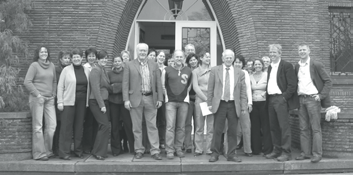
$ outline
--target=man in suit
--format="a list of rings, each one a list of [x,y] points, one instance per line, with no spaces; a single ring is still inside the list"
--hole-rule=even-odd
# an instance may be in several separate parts
[[[327,72],[326,72],[322,63],[312,59],[309,55],[310,54],[310,50],[309,46],[303,44],[298,46],[298,53],[301,60],[295,66],[295,72],[298,77],[298,92],[300,104],[299,109],[299,115],[300,135],[301,147],[302,153],[295,159],[298,160],[311,159],[311,163],[316,163],[320,161],[322,157],[322,135],[320,122],[321,120],[321,106],[326,108],[330,106],[330,101],[329,94],[332,84],[330,77]]]
[[[137,159],[141,159],[145,150],[144,146],[142,144],[142,117],[145,116],[149,141],[151,146],[150,153],[155,160],[161,160],[159,145],[159,141],[158,130],[156,126],[156,118],[157,110],[162,104],[163,96],[160,73],[157,63],[152,60],[147,60],[148,45],[144,43],[139,43],[136,47],[137,55],[136,59],[126,63],[124,70],[123,81],[123,99],[125,108],[130,111],[133,127],[134,138],[135,158]]]
[[[222,58],[223,64],[212,68],[210,74],[208,86],[207,99],[207,103],[209,108],[214,115],[214,133],[212,141],[211,151],[213,152],[209,162],[214,162],[218,161],[218,158],[221,153],[220,149],[222,144],[221,140],[226,118],[228,121],[228,146],[227,161],[241,162],[241,160],[236,154],[237,138],[237,134],[236,136],[238,117],[242,114],[240,113],[244,114],[247,109],[247,102],[246,91],[245,76],[243,72],[238,68],[234,68],[232,65],[234,61],[234,51],[227,49],[222,54]]]
[[[298,99],[296,95],[297,83],[297,78],[294,72],[294,69],[291,63],[289,63],[281,59],[282,47],[278,44],[269,45],[269,56],[272,62],[268,69],[267,94],[267,98],[271,131],[272,140],[274,147],[273,152],[265,156],[268,159],[272,159],[277,158],[278,161],[287,161],[291,159],[291,133],[289,121],[289,110],[292,109],[298,108]]]

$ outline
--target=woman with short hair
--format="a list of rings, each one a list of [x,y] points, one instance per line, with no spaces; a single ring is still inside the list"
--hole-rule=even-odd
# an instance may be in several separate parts
[[[30,66],[25,77],[24,81],[24,85],[30,94],[29,99],[30,107],[32,118],[32,129],[33,134],[32,139],[32,149],[33,159],[38,160],[47,161],[50,157],[54,155],[52,151],[53,137],[55,131],[56,125],[56,116],[55,112],[54,99],[56,95],[57,82],[56,77],[56,73],[54,64],[50,61],[50,53],[49,49],[45,46],[40,46],[35,50],[33,62]],[[43,132],[43,123],[44,125],[44,135]]]
[[[203,155],[204,145],[203,147],[204,139],[204,131],[205,119],[207,128],[206,137],[205,139],[206,147],[205,151],[208,156],[212,154],[211,148],[211,144],[213,135],[213,130],[214,118],[213,114],[205,116],[202,115],[201,110],[200,103],[207,102],[207,96],[208,82],[211,69],[210,68],[210,55],[208,52],[201,54],[199,62],[200,66],[193,70],[193,88],[196,93],[195,104],[195,142],[194,140],[195,146],[195,156]]]
[[[113,59],[112,71],[108,72],[108,77],[112,87],[112,91],[109,94],[110,113],[111,125],[111,148],[113,156],[117,156],[122,153],[123,149],[121,143],[121,135],[120,131],[125,131],[127,139],[129,143],[129,148],[130,152],[134,152],[134,136],[132,130],[132,122],[129,111],[125,108],[122,95],[122,83],[124,71],[123,63],[123,59],[119,56],[118,56]],[[123,150],[126,151],[128,150]]]
[[[81,50],[75,48],[72,52],[72,56],[71,60],[72,64],[64,68],[61,74],[58,85],[57,98],[57,106],[58,110],[62,111],[61,116],[61,128],[59,140],[59,157],[65,160],[69,160],[71,159],[70,155],[71,151],[72,135],[74,140],[74,153],[76,157],[83,158],[83,152],[81,143],[83,134],[83,127],[85,115],[86,107],[88,107],[88,103],[89,85],[89,71],[87,67],[82,66],[82,59],[83,54]]]
[[[65,67],[71,64],[71,56],[72,58],[71,52],[67,51],[60,51],[58,55],[59,65],[58,64],[55,68],[56,70],[56,74],[57,82],[59,82],[59,78],[62,71]],[[57,124],[56,129],[54,133],[53,144],[53,153],[57,156],[58,156],[59,146],[59,140],[61,121],[60,116],[61,112],[56,107],[56,112]],[[55,106],[57,106],[57,98],[55,98]]]
[[[108,55],[106,51],[102,50],[98,54],[98,58],[96,66],[92,70],[89,77],[89,81],[91,89],[89,104],[92,113],[98,124],[98,130],[91,154],[98,160],[104,160],[107,155],[107,149],[109,138],[110,125],[109,118],[109,102],[108,100],[109,94],[108,90],[111,88],[109,79],[105,70],[104,67],[107,63],[108,59]]]
[[[87,107],[86,112],[83,131],[83,137],[82,142],[83,152],[87,154],[90,154],[93,147],[94,141],[95,143],[96,134],[98,129],[98,125],[95,119],[94,118],[92,113],[89,107]],[[89,48],[85,51],[85,55],[86,63],[82,66],[86,67],[90,72],[92,69],[92,68],[96,67],[97,57],[97,50],[94,48]]]

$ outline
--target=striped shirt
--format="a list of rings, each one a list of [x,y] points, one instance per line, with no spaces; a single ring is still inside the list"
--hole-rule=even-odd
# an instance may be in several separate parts
[[[152,92],[150,78],[150,73],[149,68],[147,62],[147,60],[143,62],[141,62],[138,58],[139,64],[140,62],[140,67],[142,79],[142,93],[148,93]]]

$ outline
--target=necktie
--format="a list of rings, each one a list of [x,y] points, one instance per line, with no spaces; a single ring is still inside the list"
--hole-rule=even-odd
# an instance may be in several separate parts
[[[224,93],[224,100],[227,102],[230,98],[230,85],[229,70],[230,68],[227,67],[226,70],[225,84]]]

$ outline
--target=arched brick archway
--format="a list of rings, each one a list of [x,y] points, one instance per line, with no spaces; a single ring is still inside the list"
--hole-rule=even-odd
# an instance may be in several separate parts
[[[221,29],[226,49],[234,49],[237,54],[249,55],[253,56],[257,55],[257,45],[254,26],[252,20],[247,1],[237,2],[239,1],[225,0],[209,0],[211,6],[219,23],[220,29]],[[130,30],[134,20],[134,18],[143,0],[123,0],[121,1],[106,1],[104,8],[103,18],[100,26],[96,45],[99,48],[106,48],[106,50],[114,55],[120,53],[120,51],[125,49]]]

